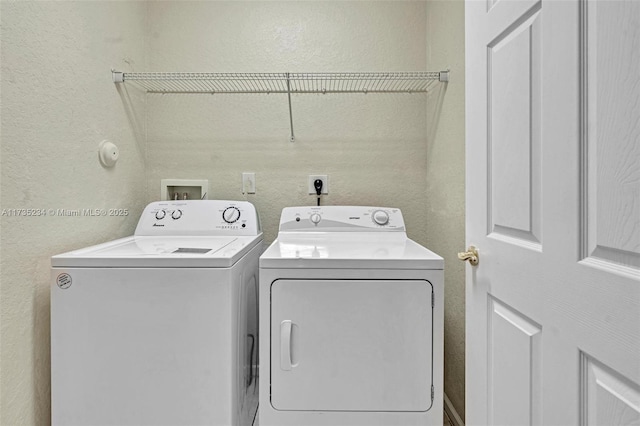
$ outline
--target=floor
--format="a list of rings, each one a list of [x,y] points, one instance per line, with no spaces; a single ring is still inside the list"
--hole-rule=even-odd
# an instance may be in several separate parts
[[[443,426],[453,426],[453,422],[448,417],[446,412],[444,412],[443,421]],[[253,423],[253,426],[259,426],[259,421],[257,413]]]

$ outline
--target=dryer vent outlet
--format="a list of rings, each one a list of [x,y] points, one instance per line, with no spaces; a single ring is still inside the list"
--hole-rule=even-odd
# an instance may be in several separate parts
[[[328,194],[328,175],[308,175],[308,193],[311,195],[317,195],[315,185],[315,180],[322,180],[322,185],[321,194]]]

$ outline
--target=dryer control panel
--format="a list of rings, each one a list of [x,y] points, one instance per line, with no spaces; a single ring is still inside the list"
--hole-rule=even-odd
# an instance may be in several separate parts
[[[353,206],[304,206],[284,208],[281,215],[279,232],[386,232],[405,232],[405,226],[402,214],[399,208],[379,207]]]
[[[172,235],[189,236],[195,235],[208,236],[230,235],[239,236],[256,236],[262,231],[257,211],[251,202],[244,201],[208,200],[183,200],[181,201],[160,201],[149,204],[142,213],[135,232],[135,236],[168,236]]]

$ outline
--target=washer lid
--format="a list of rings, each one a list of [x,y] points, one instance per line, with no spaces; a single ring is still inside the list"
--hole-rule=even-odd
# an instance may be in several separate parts
[[[249,237],[195,237],[167,236],[163,237],[147,236],[133,236],[86,248],[58,255],[51,258],[52,267],[204,267],[215,268],[230,267],[248,252],[252,248],[262,241],[262,233],[257,236]]]
[[[444,268],[444,260],[436,254],[408,238],[404,232],[393,233],[333,232],[326,233],[290,232],[285,233],[281,232],[278,237],[260,258],[260,268],[321,268],[354,269],[419,269],[438,270]]]

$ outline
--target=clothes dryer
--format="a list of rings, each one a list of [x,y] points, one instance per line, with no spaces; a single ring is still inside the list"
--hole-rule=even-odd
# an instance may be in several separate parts
[[[51,389],[53,425],[251,425],[257,409],[258,259],[262,249],[262,234],[256,209],[248,202],[211,200],[153,202],[145,208],[133,236],[52,257],[51,302]]]
[[[261,373],[259,418],[261,426],[442,425],[443,407],[443,259],[407,237],[402,213],[398,208],[323,206],[286,208],[282,211],[278,237],[260,258],[260,359]]]

